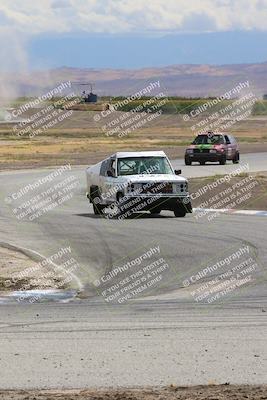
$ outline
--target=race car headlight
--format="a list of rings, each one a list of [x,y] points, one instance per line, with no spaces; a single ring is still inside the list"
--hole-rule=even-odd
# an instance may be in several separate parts
[[[215,145],[216,152],[217,151],[221,153],[225,152],[225,148],[220,145]]]
[[[142,185],[138,183],[129,183],[127,187],[127,192],[129,193],[137,191],[140,191],[142,187]]]
[[[184,182],[180,183],[176,183],[174,186],[174,192],[176,193],[183,194],[187,193],[188,189],[188,184],[187,182]]]
[[[186,153],[191,154],[193,153],[193,149],[188,149],[187,148]]]

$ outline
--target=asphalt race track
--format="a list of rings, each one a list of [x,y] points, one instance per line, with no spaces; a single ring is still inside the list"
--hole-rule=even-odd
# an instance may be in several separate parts
[[[223,214],[209,221],[204,217],[198,219],[192,214],[182,218],[174,218],[173,213],[165,211],[159,217],[148,214],[138,215],[126,220],[110,220],[95,216],[85,196],[85,175],[83,167],[64,172],[64,176],[75,175],[78,183],[72,197],[64,203],[32,221],[25,218],[18,220],[14,207],[9,201],[10,196],[41,177],[47,176],[52,170],[1,172],[0,241],[35,251],[45,257],[49,257],[63,247],[70,246],[72,255],[80,266],[75,271],[76,280],[84,286],[81,296],[68,301],[43,302],[34,304],[3,301],[0,307],[0,330],[2,349],[0,358],[1,374],[1,388],[34,388],[118,386],[225,383],[266,383],[267,357],[267,290],[266,277],[267,251],[266,247],[267,217]],[[160,249],[158,254],[150,257],[163,257],[168,267],[162,273],[162,279],[131,299],[120,304],[116,301],[105,301],[103,289],[107,290],[114,281],[99,287],[96,283],[103,277],[108,277],[115,266],[124,265],[141,256],[152,248]],[[196,299],[196,293],[203,293],[196,278],[200,272],[246,247],[256,266],[249,283],[210,303]],[[180,159],[172,162],[176,168],[181,167],[185,176],[205,176],[229,172],[238,167],[229,163],[225,166],[210,165],[185,167]],[[267,153],[246,154],[242,158],[242,164],[248,163],[251,171],[267,171]],[[204,277],[204,282],[209,282],[220,274],[217,270]],[[127,271],[122,277],[130,276]]]

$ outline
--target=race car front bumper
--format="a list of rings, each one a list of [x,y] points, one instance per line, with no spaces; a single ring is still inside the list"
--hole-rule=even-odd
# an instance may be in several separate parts
[[[120,206],[120,210],[123,212],[128,210],[133,209],[137,211],[151,211],[155,209],[166,210],[170,210],[172,211],[179,208],[187,213],[192,213],[192,209],[191,200],[189,195],[184,196],[168,195],[159,194],[157,195],[150,195],[126,196],[124,200]]]
[[[202,152],[204,153],[198,152],[200,153],[186,153],[185,155],[185,159],[192,162],[196,161],[197,162],[218,162],[224,158],[225,156],[226,158],[225,152],[220,152],[214,153]]]

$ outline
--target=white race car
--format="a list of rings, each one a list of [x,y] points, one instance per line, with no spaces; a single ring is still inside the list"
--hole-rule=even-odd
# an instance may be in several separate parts
[[[158,214],[163,210],[169,210],[173,211],[176,217],[183,217],[188,213],[192,212],[191,202],[188,190],[188,180],[180,176],[181,170],[173,170],[170,162],[166,155],[163,151],[147,151],[143,152],[118,152],[101,162],[86,169],[87,184],[87,197],[93,205],[94,213],[97,214],[114,215],[114,208],[118,216],[126,218],[135,212],[144,211],[149,211],[153,214]],[[108,211],[111,207],[113,210],[113,214]]]

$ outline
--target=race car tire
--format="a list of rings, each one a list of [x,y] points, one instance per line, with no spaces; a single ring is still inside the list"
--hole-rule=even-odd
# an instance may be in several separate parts
[[[185,158],[185,165],[190,166],[192,163],[192,161],[186,157]]]
[[[240,159],[240,157],[239,152],[236,152],[235,156],[232,161],[233,161],[233,164],[238,164]]]
[[[220,165],[225,165],[226,163],[226,156],[224,156],[226,155],[222,156],[219,162]]]
[[[186,210],[178,207],[174,209],[174,213],[175,217],[180,217],[178,218],[185,217],[186,214]]]
[[[91,191],[92,201],[94,214],[97,215],[102,215],[103,213],[103,209],[106,207],[104,206],[99,204],[99,200],[100,198],[99,194],[98,187],[94,187]]]

